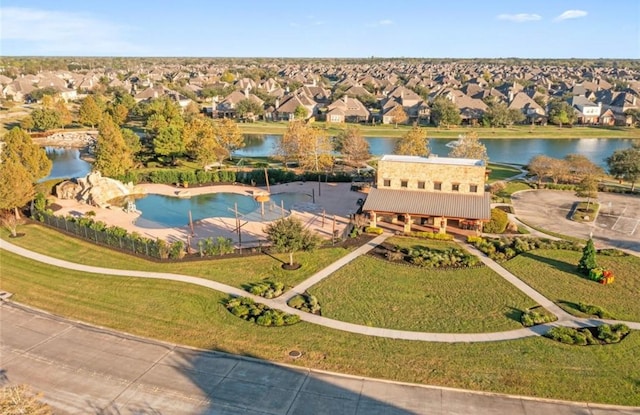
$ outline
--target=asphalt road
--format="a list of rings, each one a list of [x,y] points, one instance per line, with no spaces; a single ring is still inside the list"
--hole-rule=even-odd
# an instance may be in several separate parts
[[[552,401],[417,385],[403,384],[315,371],[217,352],[197,350],[136,337],[74,322],[7,302],[0,302],[0,375],[4,383],[18,384],[25,383],[44,393],[45,400],[53,406],[56,414],[246,414],[250,415],[265,414],[422,414],[451,415],[455,414],[566,415],[640,414],[640,408],[609,407],[597,405]]]

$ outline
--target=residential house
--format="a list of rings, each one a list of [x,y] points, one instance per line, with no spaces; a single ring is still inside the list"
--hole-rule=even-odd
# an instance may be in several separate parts
[[[530,98],[528,94],[524,92],[519,92],[514,95],[508,105],[508,109],[520,110],[525,117],[525,122],[531,124],[547,124],[547,117],[545,109],[540,106],[540,105]]]
[[[363,212],[368,214],[371,226],[377,226],[378,221],[403,224],[404,232],[410,232],[414,225],[425,226],[444,234],[448,226],[480,230],[483,222],[490,221],[490,194],[484,190],[486,173],[485,161],[481,160],[456,158],[384,155],[378,163],[376,186],[371,189],[363,206]]]
[[[334,102],[327,107],[326,120],[329,123],[358,122],[367,122],[370,117],[370,111],[356,98],[350,98],[346,95]]]
[[[261,106],[264,106],[264,101],[254,94],[250,93],[250,88],[247,86],[244,91],[235,91],[225,97],[221,102],[217,104],[216,109],[218,118],[235,118],[236,114],[235,106],[241,101],[247,99],[255,102]]]
[[[573,107],[577,117],[577,123],[579,124],[588,125],[599,124],[600,120],[599,121],[602,109],[602,103],[597,104],[589,100],[583,95],[577,95],[569,98],[569,104]]]
[[[308,118],[318,114],[318,103],[304,93],[299,94],[291,94],[284,96],[282,104],[276,99],[276,110],[274,114],[274,120],[289,121],[295,119],[295,112],[298,107],[301,106],[307,109],[308,114]]]

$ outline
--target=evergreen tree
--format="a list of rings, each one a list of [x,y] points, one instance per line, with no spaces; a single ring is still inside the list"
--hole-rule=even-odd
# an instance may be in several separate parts
[[[272,244],[272,246],[276,251],[289,254],[289,265],[294,266],[293,255],[294,253],[301,250],[308,251],[314,250],[320,243],[319,237],[306,228],[300,220],[293,217],[288,217],[270,223],[265,230],[265,232]]]
[[[583,249],[583,253],[581,258],[578,264],[578,271],[585,275],[589,274],[590,270],[597,267],[596,258],[596,252],[594,244],[592,239],[590,238],[587,242],[586,246]]]
[[[102,116],[102,110],[92,95],[88,95],[83,101],[79,109],[79,121],[84,125],[89,125],[93,128],[101,122]]]
[[[100,171],[103,176],[110,177],[114,177],[123,176],[132,168],[134,164],[132,155],[117,125],[112,119],[110,115],[105,114],[100,124],[96,147],[94,170]]]
[[[216,140],[216,131],[212,121],[208,118],[194,117],[190,122],[186,124],[183,132],[184,140],[187,144],[187,150],[190,156],[200,163],[203,167],[218,159],[220,156],[224,157],[225,152]]]

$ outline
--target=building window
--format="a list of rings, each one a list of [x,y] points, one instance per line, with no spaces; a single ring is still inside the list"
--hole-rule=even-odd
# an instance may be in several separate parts
[[[434,190],[442,190],[442,183],[440,182],[434,182]]]
[[[403,188],[407,188],[408,186],[408,181],[406,180],[401,180],[401,187]]]
[[[470,186],[470,192],[473,193],[477,193],[478,191],[478,185],[472,184]]]
[[[458,192],[459,190],[460,185],[456,183],[452,184],[452,191],[454,192]]]
[[[425,181],[418,181],[417,187],[419,188],[417,189],[425,189]]]
[[[385,187],[389,187],[391,186],[391,182],[390,179],[384,179],[383,182],[383,186]]]

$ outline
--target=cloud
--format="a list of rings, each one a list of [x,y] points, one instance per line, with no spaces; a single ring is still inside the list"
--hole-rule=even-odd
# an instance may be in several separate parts
[[[143,52],[141,47],[127,40],[124,36],[131,33],[133,29],[120,25],[114,24],[87,14],[55,11],[41,9],[14,7],[0,8],[0,23],[2,27],[0,38],[2,42],[10,41],[21,42],[20,47],[28,54],[59,55],[112,55],[139,54]]]
[[[380,20],[378,23],[378,25],[383,26],[395,24],[394,23],[393,21],[388,19],[383,19],[385,20]]]
[[[574,19],[583,17],[587,16],[588,12],[581,10],[567,10],[555,18],[554,19],[556,22],[570,19]]]
[[[504,20],[521,23],[519,22],[538,21],[542,19],[542,18],[539,14],[521,13],[518,14],[501,14],[497,16],[497,20]]]

